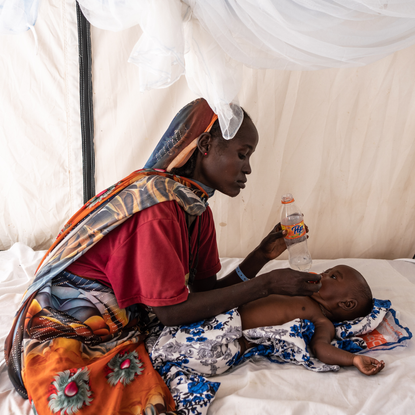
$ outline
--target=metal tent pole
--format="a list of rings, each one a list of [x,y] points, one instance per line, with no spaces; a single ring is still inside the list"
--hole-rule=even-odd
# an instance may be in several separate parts
[[[81,124],[82,146],[83,170],[83,198],[85,203],[95,195],[95,163],[94,140],[93,100],[92,73],[92,63],[91,42],[90,25],[83,14],[77,1],[76,5],[78,29],[78,38],[80,85],[80,110]]]

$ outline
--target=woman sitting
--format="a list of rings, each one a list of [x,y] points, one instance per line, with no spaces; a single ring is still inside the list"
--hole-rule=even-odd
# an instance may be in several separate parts
[[[244,187],[251,170],[250,159],[258,143],[258,132],[247,113],[236,136],[228,141],[222,138],[217,118],[205,100],[199,99],[185,106],[175,117],[145,166],[92,199],[70,219],[42,261],[34,280],[26,293],[5,346],[9,375],[18,392],[31,400],[34,412],[39,414],[54,413],[106,414],[121,413],[161,413],[175,409],[171,395],[158,374],[152,367],[144,343],[148,329],[157,319],[165,326],[186,324],[209,318],[271,294],[295,296],[309,296],[321,289],[320,276],[315,276],[315,283],[309,284],[310,274],[288,269],[279,269],[254,277],[268,261],[273,260],[285,250],[282,230],[278,224],[234,271],[218,281],[216,275],[220,268],[213,217],[206,200],[216,190],[231,197],[237,196]]]

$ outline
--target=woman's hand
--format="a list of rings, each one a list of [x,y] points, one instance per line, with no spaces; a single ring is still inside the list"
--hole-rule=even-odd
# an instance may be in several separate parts
[[[377,374],[380,371],[386,366],[383,360],[379,361],[376,359],[363,355],[355,355],[353,359],[353,365],[360,370],[359,371],[368,376]]]
[[[314,293],[319,291],[321,287],[321,275],[298,271],[288,268],[276,269],[267,273],[261,274],[256,278],[267,278],[268,280],[269,294],[274,294],[294,296],[310,296]]]
[[[284,239],[285,234],[286,236],[286,230],[283,231],[279,222],[270,233],[262,240],[257,249],[267,261],[275,259],[280,255],[286,250],[286,245]]]
[[[279,256],[286,250],[286,246],[284,238],[287,232],[286,230],[282,230],[281,223],[278,223],[274,228],[261,242],[257,248],[257,250],[263,257],[267,261],[275,259]],[[306,224],[305,225],[307,234],[309,230]]]

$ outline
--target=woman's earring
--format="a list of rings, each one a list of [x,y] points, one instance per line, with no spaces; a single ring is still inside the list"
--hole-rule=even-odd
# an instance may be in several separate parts
[[[207,152],[206,153],[205,151],[204,156],[207,156]]]

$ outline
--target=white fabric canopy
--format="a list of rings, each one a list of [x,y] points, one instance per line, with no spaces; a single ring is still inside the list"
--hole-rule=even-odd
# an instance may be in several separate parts
[[[225,137],[233,137],[240,125],[243,116],[239,108],[228,106],[232,102],[236,102],[241,85],[243,65],[257,69],[270,68],[281,70],[312,70],[326,68],[360,66],[374,61],[413,44],[415,40],[415,3],[404,0],[379,1],[369,0],[281,0],[276,1],[234,0],[230,1],[216,0],[148,0],[144,1],[90,0],[79,0],[81,7],[88,20],[99,29],[118,31],[139,24],[143,32],[131,53],[129,61],[139,66],[140,90],[168,87],[184,74],[189,88],[197,95],[205,98],[217,114]]]
[[[191,90],[196,94],[205,98],[217,114],[225,137],[232,138],[242,122],[243,114],[239,107],[229,105],[237,102],[242,79],[242,64],[257,69],[271,68],[281,70],[310,70],[326,68],[358,66],[370,63],[413,44],[415,40],[415,3],[407,0],[240,0],[139,0],[79,0],[83,13],[94,26],[105,30],[120,31],[139,24],[143,32],[132,50],[129,61],[140,66],[140,91],[168,87],[184,75]],[[19,33],[33,27],[36,21],[39,0],[0,0],[0,33]]]
[[[36,22],[40,0],[0,0],[0,33],[5,34],[18,34],[24,32],[29,29],[33,29]]]

